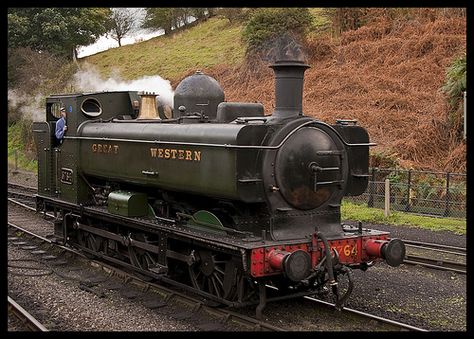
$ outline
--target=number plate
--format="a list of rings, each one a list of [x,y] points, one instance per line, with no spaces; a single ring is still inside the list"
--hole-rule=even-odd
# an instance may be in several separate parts
[[[65,168],[61,168],[61,180],[59,180],[63,183],[71,185],[73,184],[73,170],[71,169]]]

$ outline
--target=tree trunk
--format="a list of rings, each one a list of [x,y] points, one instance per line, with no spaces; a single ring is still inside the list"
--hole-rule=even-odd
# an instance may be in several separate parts
[[[79,66],[77,59],[77,49],[74,45],[72,48],[72,58],[74,63],[78,66]]]

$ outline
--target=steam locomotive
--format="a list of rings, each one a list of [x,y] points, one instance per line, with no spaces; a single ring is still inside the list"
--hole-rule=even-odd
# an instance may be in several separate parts
[[[341,224],[341,201],[344,196],[364,193],[368,183],[369,140],[366,130],[350,120],[339,120],[333,126],[304,115],[302,111],[302,100],[304,73],[309,66],[297,60],[279,60],[270,66],[275,72],[275,109],[271,115],[264,115],[263,105],[259,103],[226,102],[223,91],[215,79],[199,71],[180,82],[175,91],[173,109],[162,104],[154,93],[129,91],[85,93],[49,96],[46,101],[46,121],[34,123],[33,128],[38,157],[38,192],[36,199],[38,211],[55,211],[56,218],[54,230],[56,241],[74,246],[90,254],[135,270],[146,276],[190,290],[211,301],[234,307],[254,305],[259,318],[267,302],[333,291],[337,307],[343,307],[354,286],[351,270],[365,269],[384,259],[390,266],[398,266],[405,257],[405,245],[400,239],[389,239],[389,233]],[[68,130],[61,145],[53,136],[61,107],[66,108]]]

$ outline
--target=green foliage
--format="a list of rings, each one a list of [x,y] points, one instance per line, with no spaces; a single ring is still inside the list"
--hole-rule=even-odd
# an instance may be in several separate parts
[[[453,62],[448,68],[446,74],[446,78],[445,85],[441,88],[448,96],[449,103],[453,109],[456,109],[460,104],[463,97],[463,93],[466,89],[466,55],[465,53],[462,55],[457,57]]]
[[[190,13],[194,18],[195,16],[196,20],[206,19],[206,13],[208,13],[208,9],[206,8],[200,8],[194,7],[196,8],[190,8]]]
[[[251,13],[255,11],[255,9],[253,8],[239,8],[225,7],[220,9],[219,10],[219,14],[227,19],[232,23],[239,22],[243,22],[247,20],[248,20],[251,15]]]
[[[257,51],[265,48],[267,41],[287,33],[290,33],[301,41],[305,39],[306,35],[312,27],[313,18],[310,12],[307,8],[262,8],[254,11],[250,17],[242,32],[242,37],[247,46],[247,51]]]
[[[143,25],[144,28],[163,29],[165,34],[169,34],[174,26],[175,19],[176,15],[176,8],[147,8],[145,17]]]
[[[370,167],[385,168],[394,168],[398,167],[399,163],[398,154],[388,149],[385,149],[380,151],[370,150],[369,159]]]
[[[187,19],[192,16],[198,20],[205,20],[209,16],[211,16],[212,10],[209,8],[184,8],[186,7],[178,8],[166,8],[163,7],[159,8],[146,8],[146,15],[143,24],[143,28],[164,29],[165,35],[171,33],[171,31],[187,25]]]
[[[389,216],[385,217],[383,209],[370,208],[356,204],[343,200],[341,207],[341,212],[342,220],[349,220],[367,222],[377,224],[382,224],[405,225],[410,227],[414,227],[432,230],[433,231],[450,231],[459,234],[466,234],[466,220],[451,218],[436,218],[416,215],[400,212],[391,211]]]
[[[331,21],[333,34],[336,36],[340,36],[341,33],[350,30],[354,30],[362,26],[366,23],[368,8],[342,8],[325,8],[324,15]]]
[[[313,36],[319,36],[330,32],[332,28],[332,23],[331,19],[327,14],[327,8],[308,8],[313,18],[312,28],[308,35]]]
[[[28,119],[24,119],[8,127],[8,162],[10,166],[15,166],[15,156],[17,160],[17,165],[19,169],[31,171],[35,171],[37,168],[36,154],[32,138],[32,121]]]
[[[54,55],[46,51],[41,53],[28,47],[17,47],[8,50],[8,84],[10,89],[13,88],[32,97],[39,93],[49,94],[50,93],[59,93],[64,92],[66,84],[77,70],[77,65],[63,57]]]
[[[460,136],[463,131],[463,118],[463,92],[466,91],[466,74],[467,70],[466,65],[466,53],[463,54],[454,59],[452,63],[448,68],[446,72],[446,78],[445,83],[441,89],[446,94],[450,110],[448,116],[448,120],[450,127],[456,130],[459,136]]]
[[[424,181],[420,183],[416,186],[417,195],[416,193],[417,200],[418,199],[436,199],[438,195],[438,191],[437,187],[431,185],[429,182]]]
[[[111,11],[107,8],[8,8],[8,48],[23,47],[29,47],[38,51],[47,51],[51,53],[61,55],[72,59],[77,47],[81,45],[87,45],[92,43],[98,39],[100,35],[105,34],[110,27],[110,19]]]

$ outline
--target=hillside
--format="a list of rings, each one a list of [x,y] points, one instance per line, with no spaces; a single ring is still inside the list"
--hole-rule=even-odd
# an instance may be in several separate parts
[[[396,161],[392,165],[430,170],[466,171],[466,145],[455,141],[447,127],[447,108],[444,96],[439,90],[445,79],[446,68],[455,56],[466,49],[466,19],[440,19],[433,22],[422,23],[414,21],[395,25],[389,22],[379,22],[343,34],[340,40],[326,38],[312,39],[308,49],[310,69],[306,72],[303,105],[304,113],[330,123],[341,118],[358,120],[359,124],[367,128],[372,141],[379,144],[370,150],[373,155],[382,155],[382,160]],[[139,44],[118,48],[89,57],[84,60],[98,66],[103,74],[110,72],[113,67],[117,67],[123,76],[129,78],[152,74],[158,74],[170,80],[174,88],[181,79],[199,69],[216,78],[224,89],[227,101],[258,101],[263,103],[267,114],[271,113],[274,101],[273,84],[273,71],[265,65],[243,63],[243,48],[240,42],[240,27],[229,25],[227,20],[213,18],[202,24],[171,37],[159,37]],[[376,160],[381,157],[372,156],[373,165],[380,165]]]
[[[143,42],[112,49],[81,59],[82,61],[95,65],[102,75],[109,75],[114,72],[119,72],[122,78],[130,80],[146,75],[159,75],[166,79],[173,79],[181,77],[185,73],[197,69],[206,69],[215,65],[222,64],[233,66],[239,64],[243,59],[245,51],[243,46],[240,42],[240,34],[241,26],[229,24],[228,20],[212,18],[196,26],[169,36],[160,36]]]

